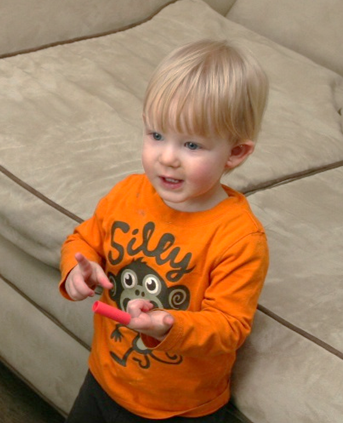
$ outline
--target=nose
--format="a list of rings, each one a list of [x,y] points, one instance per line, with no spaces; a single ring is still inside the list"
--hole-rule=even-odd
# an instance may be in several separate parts
[[[170,167],[177,167],[180,165],[180,161],[179,154],[176,147],[172,145],[165,145],[160,152],[159,159],[159,161],[162,165]]]

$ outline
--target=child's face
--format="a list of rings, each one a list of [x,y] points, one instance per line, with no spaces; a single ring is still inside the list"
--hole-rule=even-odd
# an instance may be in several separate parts
[[[220,180],[231,154],[232,147],[227,140],[215,138],[205,138],[169,132],[165,133],[156,132],[152,129],[145,127],[142,158],[143,165],[147,176],[159,195],[167,205],[174,209],[189,212],[208,210],[227,197],[221,185]]]

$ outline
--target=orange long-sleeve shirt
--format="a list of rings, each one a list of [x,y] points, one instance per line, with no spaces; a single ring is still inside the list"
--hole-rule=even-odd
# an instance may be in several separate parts
[[[117,184],[108,195],[101,200],[92,218],[81,224],[62,246],[61,277],[60,292],[68,299],[64,286],[65,277],[76,264],[74,254],[81,251],[88,259],[101,264],[114,285],[113,289],[102,294],[102,301],[125,310],[129,299],[144,298],[153,302],[156,307],[166,309],[175,318],[175,323],[165,339],[160,343],[153,339],[139,334],[111,320],[98,315],[94,316],[94,336],[89,363],[91,372],[105,391],[118,403],[133,413],[152,419],[160,419],[178,415],[196,417],[212,413],[225,404],[230,397],[230,376],[237,350],[249,334],[258,299],[268,269],[268,250],[264,229],[252,213],[244,196],[225,186],[228,198],[211,210],[194,213],[179,212],[166,206],[144,175],[134,175]]]

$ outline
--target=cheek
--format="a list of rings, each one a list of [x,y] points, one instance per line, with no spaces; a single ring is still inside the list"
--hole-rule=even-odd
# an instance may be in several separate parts
[[[215,160],[207,160],[192,166],[192,173],[190,178],[194,183],[206,185],[210,185],[216,182],[221,178],[223,171],[221,165],[222,164]]]
[[[142,153],[141,158],[143,167],[145,171],[149,170],[153,161],[153,155],[150,149],[143,145]]]

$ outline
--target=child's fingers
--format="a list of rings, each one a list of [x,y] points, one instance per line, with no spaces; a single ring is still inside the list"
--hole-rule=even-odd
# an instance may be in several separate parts
[[[109,280],[102,268],[99,266],[96,273],[96,278],[99,285],[106,289],[112,289],[113,287],[113,285]]]
[[[89,260],[80,253],[75,253],[75,257],[79,265],[79,268],[86,284],[93,290],[98,284],[104,288],[109,289],[113,288],[113,284],[109,281],[106,275],[101,266],[89,261]]]
[[[85,257],[80,253],[76,253],[75,255],[75,259],[76,259],[79,265],[80,270],[85,280],[87,280],[90,276],[92,273],[92,268],[91,264],[87,258]]]
[[[146,313],[147,312],[153,308],[153,304],[150,301],[141,299],[136,299],[128,302],[127,311],[133,318],[138,317],[142,314],[142,312]]]
[[[67,291],[70,297],[74,300],[79,301],[85,299],[85,298],[94,296],[94,292],[85,282],[82,275],[80,273],[78,274],[73,275],[72,279],[66,286]]]
[[[139,299],[128,301],[127,311],[132,317],[128,327],[139,332],[155,338],[161,342],[174,324],[174,319],[172,315],[163,310],[153,310],[153,305],[150,301]]]

